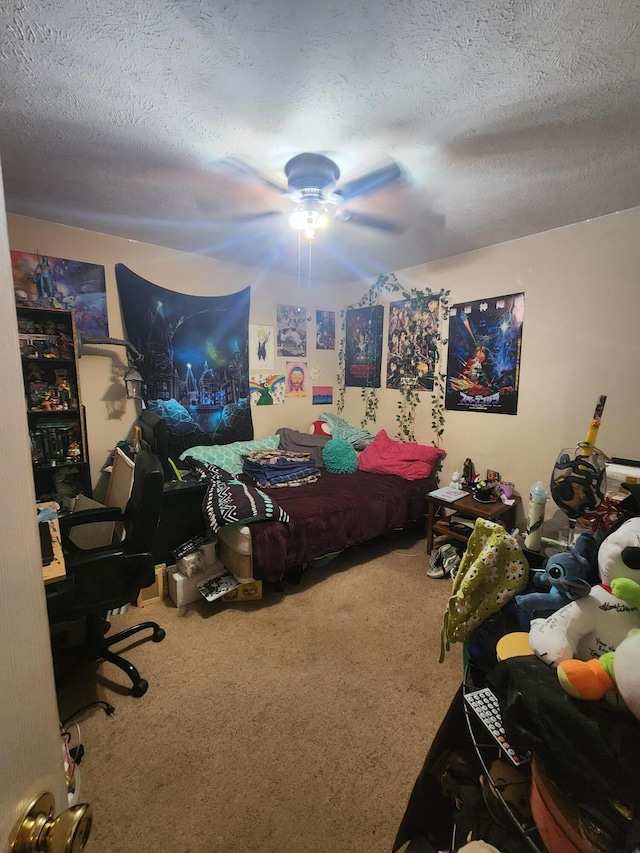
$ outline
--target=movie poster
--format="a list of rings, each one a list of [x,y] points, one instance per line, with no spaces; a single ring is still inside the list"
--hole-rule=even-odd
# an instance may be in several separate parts
[[[347,309],[345,321],[345,387],[381,387],[381,377],[383,314],[384,309],[382,305],[360,308]]]
[[[335,311],[316,310],[316,348],[319,350],[335,350]]]
[[[476,300],[452,306],[450,313],[446,395],[445,406],[447,410],[478,411],[513,415],[517,413],[522,333],[525,297],[524,292],[512,295]]]
[[[389,308],[389,323],[387,347],[387,368],[386,387],[394,389],[411,388],[418,390],[432,391],[434,386],[434,371],[439,355],[436,343],[439,326],[439,300],[436,294],[428,300],[425,310],[420,312],[410,300],[391,302]]]

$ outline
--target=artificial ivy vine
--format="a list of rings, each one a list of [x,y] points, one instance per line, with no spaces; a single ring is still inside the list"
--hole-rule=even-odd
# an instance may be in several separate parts
[[[400,294],[409,305],[413,313],[425,311],[430,300],[438,299],[440,308],[440,326],[433,336],[438,346],[438,363],[440,359],[440,348],[448,343],[443,337],[440,330],[449,317],[449,290],[442,289],[436,292],[429,289],[419,290],[415,288],[408,290],[401,285],[393,272],[380,276],[359,302],[345,308],[341,313],[341,341],[338,353],[338,373],[337,378],[338,392],[337,409],[339,414],[343,411],[345,403],[346,335],[346,310],[378,305],[382,290]],[[405,441],[415,441],[415,420],[421,392],[410,385],[397,390],[400,395],[396,417],[398,428],[398,438]],[[433,442],[438,447],[444,431],[445,422],[444,413],[444,402],[446,374],[437,371],[437,367],[434,371],[434,385],[431,397],[432,428],[435,435]],[[360,424],[364,429],[368,423],[376,423],[378,404],[378,388],[369,386],[362,388],[361,395],[364,405],[364,414]]]

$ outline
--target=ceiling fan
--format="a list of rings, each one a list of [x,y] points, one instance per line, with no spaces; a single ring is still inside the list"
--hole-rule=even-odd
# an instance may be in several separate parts
[[[293,157],[285,164],[284,171],[287,181],[286,188],[257,173],[261,180],[295,205],[289,216],[289,223],[310,241],[314,239],[317,231],[327,227],[332,219],[395,233],[401,229],[393,222],[344,208],[344,203],[373,192],[401,180],[404,176],[402,169],[394,162],[338,186],[340,171],[336,163],[322,154],[302,153]],[[246,216],[236,217],[236,221],[258,219],[284,213],[279,209]]]

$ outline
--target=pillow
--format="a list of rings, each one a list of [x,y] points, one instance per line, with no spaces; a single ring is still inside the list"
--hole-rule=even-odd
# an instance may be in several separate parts
[[[340,438],[347,440],[359,451],[374,440],[374,435],[367,430],[351,426],[347,421],[342,418],[331,413],[323,413],[320,417],[321,420],[326,422],[333,437]]]
[[[353,446],[347,440],[338,438],[332,438],[327,443],[322,450],[322,456],[326,469],[331,473],[353,473],[358,470],[358,463],[357,454]]]
[[[196,445],[213,445],[213,440],[211,435],[203,430],[184,407],[174,399],[168,400],[149,400],[146,407],[153,413],[164,419],[168,430],[168,444],[167,451],[169,456],[175,460],[186,450]]]
[[[367,472],[395,474],[409,480],[419,479],[428,477],[441,457],[445,457],[446,453],[443,449],[427,445],[422,445],[410,442],[401,442],[390,439],[385,430],[380,430],[375,437],[373,442],[360,453],[358,460],[359,469]]]
[[[263,438],[247,441],[239,441],[224,445],[202,446],[191,447],[180,455],[181,461],[190,455],[194,458],[219,467],[234,475],[242,474],[243,466],[243,455],[256,450],[271,450],[279,448],[280,438],[277,434]]]
[[[328,425],[326,421],[320,420],[315,420],[311,425],[309,429],[309,433],[313,435],[322,435],[330,437],[331,433]]]

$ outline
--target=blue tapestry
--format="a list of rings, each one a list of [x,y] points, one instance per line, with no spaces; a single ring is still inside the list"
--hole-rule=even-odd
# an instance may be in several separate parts
[[[117,264],[115,270],[121,310],[128,341],[143,355],[138,366],[146,387],[145,399],[150,409],[166,418],[173,437],[190,447],[196,444],[220,444],[253,439],[248,370],[248,335],[250,288],[225,296],[197,296],[181,294],[148,282],[122,264]],[[179,429],[172,430],[173,419]]]

